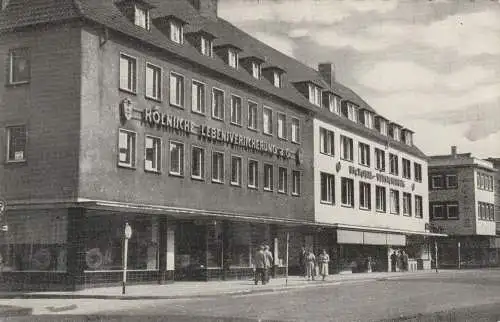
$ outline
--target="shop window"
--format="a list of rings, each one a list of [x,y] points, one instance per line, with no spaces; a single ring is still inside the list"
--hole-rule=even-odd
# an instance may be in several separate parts
[[[371,185],[367,183],[363,182],[359,182],[359,193],[360,201],[359,199],[360,204],[359,205],[360,209],[369,210],[371,209]]]
[[[7,162],[22,162],[26,161],[26,139],[27,141],[26,127],[23,125],[19,126],[7,127]]]
[[[264,190],[268,191],[272,191],[274,187],[273,174],[273,165],[269,164],[264,164]]]
[[[248,167],[248,187],[253,188],[257,188],[258,186],[258,161],[254,160],[249,160]]]
[[[219,120],[223,120],[224,118],[224,92],[221,90],[214,88],[212,90],[212,117]]]
[[[232,156],[231,161],[231,185],[240,186],[241,186],[242,163],[242,157]]]
[[[291,123],[291,141],[294,143],[299,143],[300,141],[300,120],[296,118],[292,118]]]
[[[423,218],[423,201],[422,196],[415,195],[415,217],[418,218]]]
[[[86,218],[85,225],[86,240],[85,247],[86,251],[85,258],[86,265],[85,270],[92,271],[123,270],[123,231],[126,221],[131,226],[133,233],[129,240],[128,257],[128,269],[133,270],[154,270],[158,269],[158,243],[159,239],[158,222],[156,217],[148,216],[135,216],[128,214],[126,218],[122,216],[100,215],[91,215]]]
[[[300,171],[292,171],[292,195],[298,196],[301,192],[301,175]]]
[[[136,92],[137,76],[137,64],[136,59],[130,56],[121,53],[120,58],[120,89],[123,90],[134,93]]]
[[[363,143],[359,142],[361,143],[358,143],[359,155],[359,164],[366,166],[370,166],[370,146],[367,144]]]
[[[399,191],[391,189],[390,192],[390,210],[391,214],[395,214],[399,215],[400,210]]]
[[[19,84],[28,83],[30,80],[30,50],[27,48],[19,48],[10,50],[9,55],[9,84]]]
[[[221,152],[213,152],[212,157],[212,181],[218,183],[223,183],[224,181],[224,154]]]
[[[122,129],[119,129],[119,158],[118,162],[119,166],[127,167],[131,167],[131,168],[135,167],[136,159],[136,133]]]
[[[192,111],[197,113],[204,114],[205,114],[205,84],[202,83],[194,80],[192,82],[192,94],[191,92],[192,97],[191,101],[192,105]]]
[[[272,125],[273,123],[272,115],[272,111],[270,108],[264,107],[263,110],[263,132],[266,134],[272,135],[273,131]]]
[[[381,150],[382,149],[375,148],[376,162],[376,169],[381,171],[385,171],[385,151]]]
[[[193,146],[192,149],[192,158],[191,162],[192,162],[191,166],[192,170],[191,174],[192,178],[201,180],[204,179],[205,163],[205,153],[204,149],[199,147]]]
[[[146,97],[156,100],[161,100],[161,87],[162,89],[161,82],[161,68],[146,62],[146,78],[145,82],[146,90]]]
[[[335,203],[335,176],[327,173],[320,172],[321,197],[321,201],[322,203],[333,204]]]
[[[145,141],[145,170],[147,171],[160,172],[161,168],[161,140],[160,138],[147,135]]]
[[[386,187],[376,186],[376,211],[381,212],[386,212]]]
[[[411,179],[411,161],[407,159],[403,158],[402,158],[403,176],[404,178]]]
[[[411,195],[412,194],[403,192],[403,215],[406,216],[411,216],[412,214],[412,204]]]
[[[352,207],[354,207],[354,180],[346,178],[341,178],[341,202],[343,206]]]
[[[279,167],[278,170],[278,192],[283,193],[287,193],[288,189],[287,190],[288,184],[288,176],[287,169],[285,168]]]
[[[287,130],[286,123],[286,115],[281,113],[278,113],[277,116],[277,132],[278,138],[282,139],[286,139],[286,134]]]
[[[327,130],[323,128],[320,128],[320,153],[326,154],[327,155],[334,156],[335,151],[334,136],[334,132],[332,131]]]
[[[253,130],[257,130],[258,118],[257,110],[258,110],[257,104],[251,101],[248,101],[248,128]]]
[[[181,75],[175,73],[171,73],[170,76],[170,104],[177,107],[183,108],[184,106],[184,77]]]
[[[176,142],[171,141],[170,144],[170,170],[169,172],[171,175],[182,176],[184,175],[184,146],[182,143]]]
[[[390,165],[390,170],[389,168],[390,174],[395,175],[397,176],[399,173],[399,167],[398,156],[394,154],[390,153],[389,155]]]
[[[242,102],[240,97],[233,95],[231,97],[231,123],[237,125],[241,126],[241,113],[242,105],[241,107]]]

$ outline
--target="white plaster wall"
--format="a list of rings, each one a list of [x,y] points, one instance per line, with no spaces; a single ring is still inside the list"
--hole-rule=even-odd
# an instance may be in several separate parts
[[[345,131],[322,121],[314,119],[314,187],[315,209],[315,222],[352,225],[379,228],[425,232],[425,224],[429,222],[428,203],[428,182],[427,161],[397,150],[390,146],[386,149],[385,145],[374,142],[350,132]],[[379,173],[376,169],[375,147],[384,150],[386,159],[386,171],[382,174],[389,176],[389,153],[393,153],[399,156],[399,174],[397,178],[405,182],[404,188],[378,182],[376,179],[362,179],[349,173],[349,166],[369,170],[374,174]],[[321,186],[320,175],[321,171],[335,175],[335,205],[321,203]],[[354,208],[341,206],[341,177],[354,179]],[[335,156],[320,154],[320,127],[334,132]],[[371,183],[371,210],[360,210],[359,205],[359,180]],[[353,162],[340,159],[340,138],[341,134],[353,138]],[[376,212],[375,185],[386,186],[386,213]],[[358,142],[370,144],[370,167],[360,165],[358,161]],[[390,189],[396,189],[400,191],[400,215],[390,214]],[[407,217],[402,215],[403,192],[412,193],[412,217]],[[402,157],[411,161],[411,179],[403,179],[402,174]],[[423,218],[415,218],[415,195],[422,196]],[[422,182],[414,182],[414,162],[421,164],[422,168]],[[341,168],[337,172],[336,165],[340,160]],[[412,191],[412,183],[416,184]]]
[[[479,219],[479,202],[489,203],[495,205],[495,196],[494,191],[489,191],[478,189],[477,183],[478,171],[474,171],[475,200],[475,216],[476,234],[480,235],[484,235],[495,236],[496,234],[496,221],[487,221]],[[493,176],[495,174],[490,174]],[[484,171],[481,172],[484,173]]]

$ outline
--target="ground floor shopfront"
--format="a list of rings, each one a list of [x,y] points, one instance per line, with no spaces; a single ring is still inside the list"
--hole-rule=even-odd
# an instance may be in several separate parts
[[[471,235],[469,236],[451,236],[438,239],[438,264],[440,268],[469,268],[492,267],[499,266],[500,264],[499,256],[500,242],[497,241],[498,237],[490,236]]]

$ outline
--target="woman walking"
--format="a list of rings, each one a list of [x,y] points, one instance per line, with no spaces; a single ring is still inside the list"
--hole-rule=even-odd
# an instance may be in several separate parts
[[[323,249],[321,254],[320,254],[318,258],[319,266],[319,275],[323,276],[322,277],[323,282],[328,274],[329,276],[329,264],[330,258],[325,249]]]
[[[315,278],[315,263],[316,259],[314,253],[310,250],[308,250],[306,257],[306,273],[308,280],[314,280]]]

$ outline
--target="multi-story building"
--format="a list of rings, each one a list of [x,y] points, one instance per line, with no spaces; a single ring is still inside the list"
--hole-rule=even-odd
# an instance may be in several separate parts
[[[496,229],[494,208],[495,200],[495,190],[494,179],[497,171],[491,162],[473,157],[470,153],[457,153],[457,149],[454,145],[451,149],[451,154],[432,156],[429,161],[429,207],[432,224],[445,232],[449,236],[439,239],[438,264],[442,267],[469,267],[493,265],[497,262],[495,240]]]
[[[492,163],[496,170],[494,177],[494,181],[493,185],[495,195],[494,200],[494,216],[496,223],[496,233],[497,239],[496,237],[497,260],[497,265],[500,264],[500,253],[499,255],[500,249],[500,158],[492,158],[492,157],[485,160]]]
[[[273,251],[275,274],[298,265],[301,246],[328,246],[332,253],[338,251],[337,244],[352,245],[340,248],[338,259],[387,254],[388,247],[407,248],[414,258],[425,258],[424,237],[416,239],[414,247],[405,236],[430,235],[424,228],[426,220],[426,158],[412,143],[412,132],[379,116],[352,91],[329,78],[327,82],[320,76],[333,75],[331,65],[325,64],[316,71],[262,43],[217,16],[217,0],[133,0],[113,1],[45,0],[37,1],[11,0],[0,6],[0,53],[8,67],[0,70],[0,152],[5,161],[0,167],[0,197],[7,201],[6,223],[9,227],[0,240],[5,274],[12,288],[71,289],[121,281],[125,224],[132,226],[128,255],[128,276],[131,281],[166,281],[185,278],[244,278],[252,274],[252,255],[257,245],[267,242]],[[331,150],[323,151],[325,129],[331,133]]]

